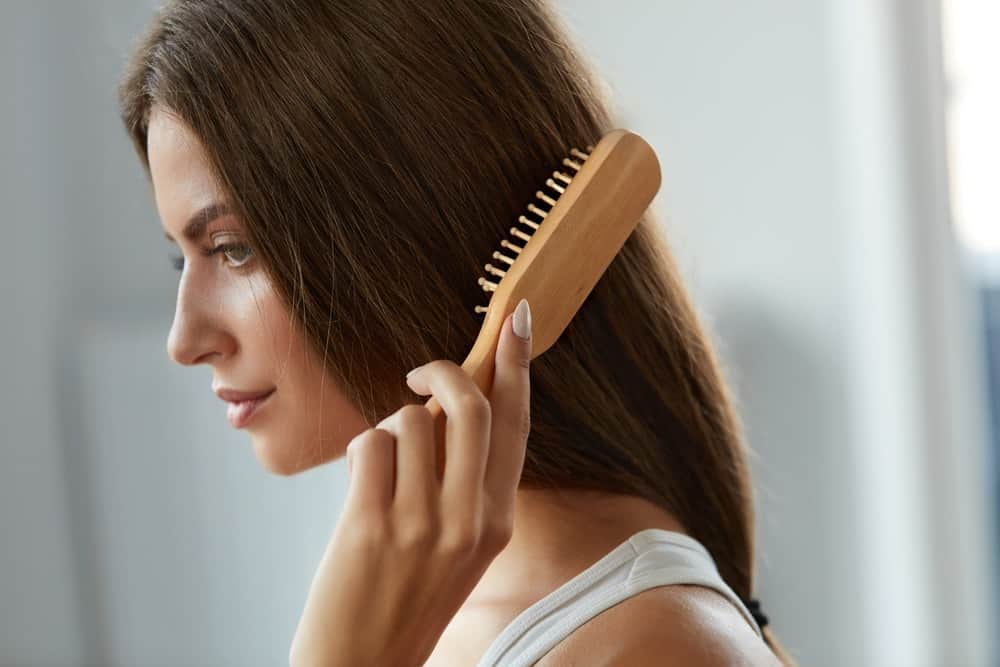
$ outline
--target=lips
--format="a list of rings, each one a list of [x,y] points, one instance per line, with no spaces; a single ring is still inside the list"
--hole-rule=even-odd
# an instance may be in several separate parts
[[[215,390],[216,395],[221,399],[227,402],[236,403],[260,399],[264,398],[274,392],[275,388],[261,391],[240,391],[221,388]]]
[[[227,411],[227,419],[233,427],[239,429],[247,425],[256,413],[260,410],[262,406],[267,404],[270,396],[274,393],[274,389],[257,397],[241,401],[230,401]]]

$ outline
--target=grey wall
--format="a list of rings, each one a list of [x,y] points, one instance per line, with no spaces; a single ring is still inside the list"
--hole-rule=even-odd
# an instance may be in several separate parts
[[[556,2],[614,94],[622,124],[645,136],[660,154],[664,186],[655,204],[701,311],[714,334],[746,420],[758,493],[759,595],[778,635],[803,665],[996,665],[989,639],[997,618],[984,589],[996,549],[982,537],[992,521],[984,487],[981,351],[950,238],[937,108],[944,86],[933,77],[935,15],[931,1],[797,0],[666,2]],[[114,88],[129,42],[145,24],[155,3],[114,0],[86,3],[0,2],[0,73],[17,93],[0,99],[6,149],[0,157],[5,257],[0,270],[0,665],[282,664],[312,574],[335,522],[343,489],[340,463],[285,480],[259,470],[246,440],[229,429],[209,390],[210,374],[171,366],[165,351],[175,289],[150,192],[116,117]]]
[[[0,42],[4,95],[0,96],[0,123],[4,138],[0,164],[2,186],[4,259],[0,265],[0,454],[0,658],[4,665],[71,664],[79,657],[82,638],[78,602],[78,584],[68,508],[73,501],[64,464],[65,443],[59,418],[57,328],[67,299],[62,290],[68,279],[63,263],[70,253],[59,220],[67,172],[54,164],[61,153],[50,132],[58,95],[50,78],[56,63],[67,55],[58,47],[50,49],[43,37],[52,33],[49,18],[41,3],[0,3]]]

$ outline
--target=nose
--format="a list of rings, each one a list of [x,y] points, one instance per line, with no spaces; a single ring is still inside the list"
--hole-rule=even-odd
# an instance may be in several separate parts
[[[171,328],[166,347],[168,355],[175,363],[186,366],[196,365],[207,360],[214,352],[207,346],[199,343],[196,336],[184,332],[182,327],[178,327],[176,318],[174,324]]]
[[[177,364],[189,366],[207,362],[215,356],[224,357],[230,354],[235,347],[235,342],[232,336],[227,332],[221,319],[224,315],[223,308],[205,308],[203,304],[204,298],[199,298],[184,290],[183,284],[179,289],[174,318],[166,343],[167,354]]]

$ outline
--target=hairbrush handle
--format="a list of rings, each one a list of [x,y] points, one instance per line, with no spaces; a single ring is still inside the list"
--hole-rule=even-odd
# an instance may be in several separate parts
[[[490,396],[495,368],[495,354],[499,339],[500,327],[494,327],[496,330],[492,338],[489,354],[484,357],[469,355],[461,366],[470,376],[485,396]],[[431,413],[435,426],[435,455],[437,475],[439,481],[443,480],[445,462],[446,424],[448,419],[436,397],[432,396],[424,405]],[[482,329],[476,341],[491,339],[485,337]]]

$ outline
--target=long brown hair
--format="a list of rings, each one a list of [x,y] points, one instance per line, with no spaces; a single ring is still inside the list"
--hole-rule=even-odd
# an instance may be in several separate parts
[[[435,358],[463,361],[481,326],[473,307],[488,300],[476,282],[498,242],[569,148],[591,145],[615,125],[586,62],[570,47],[566,32],[544,0],[421,1],[177,0],[164,5],[136,44],[120,85],[121,117],[148,174],[146,136],[151,106],[167,108],[199,137],[230,203],[246,226],[248,240],[304,336],[351,401],[372,425],[415,397],[402,380],[405,370]],[[711,553],[725,582],[746,601],[753,596],[755,515],[742,428],[713,350],[658,227],[647,213],[559,340],[532,364],[532,426],[521,485],[526,488],[585,489],[640,496],[672,512]],[[794,664],[767,627],[764,638],[784,663]]]

